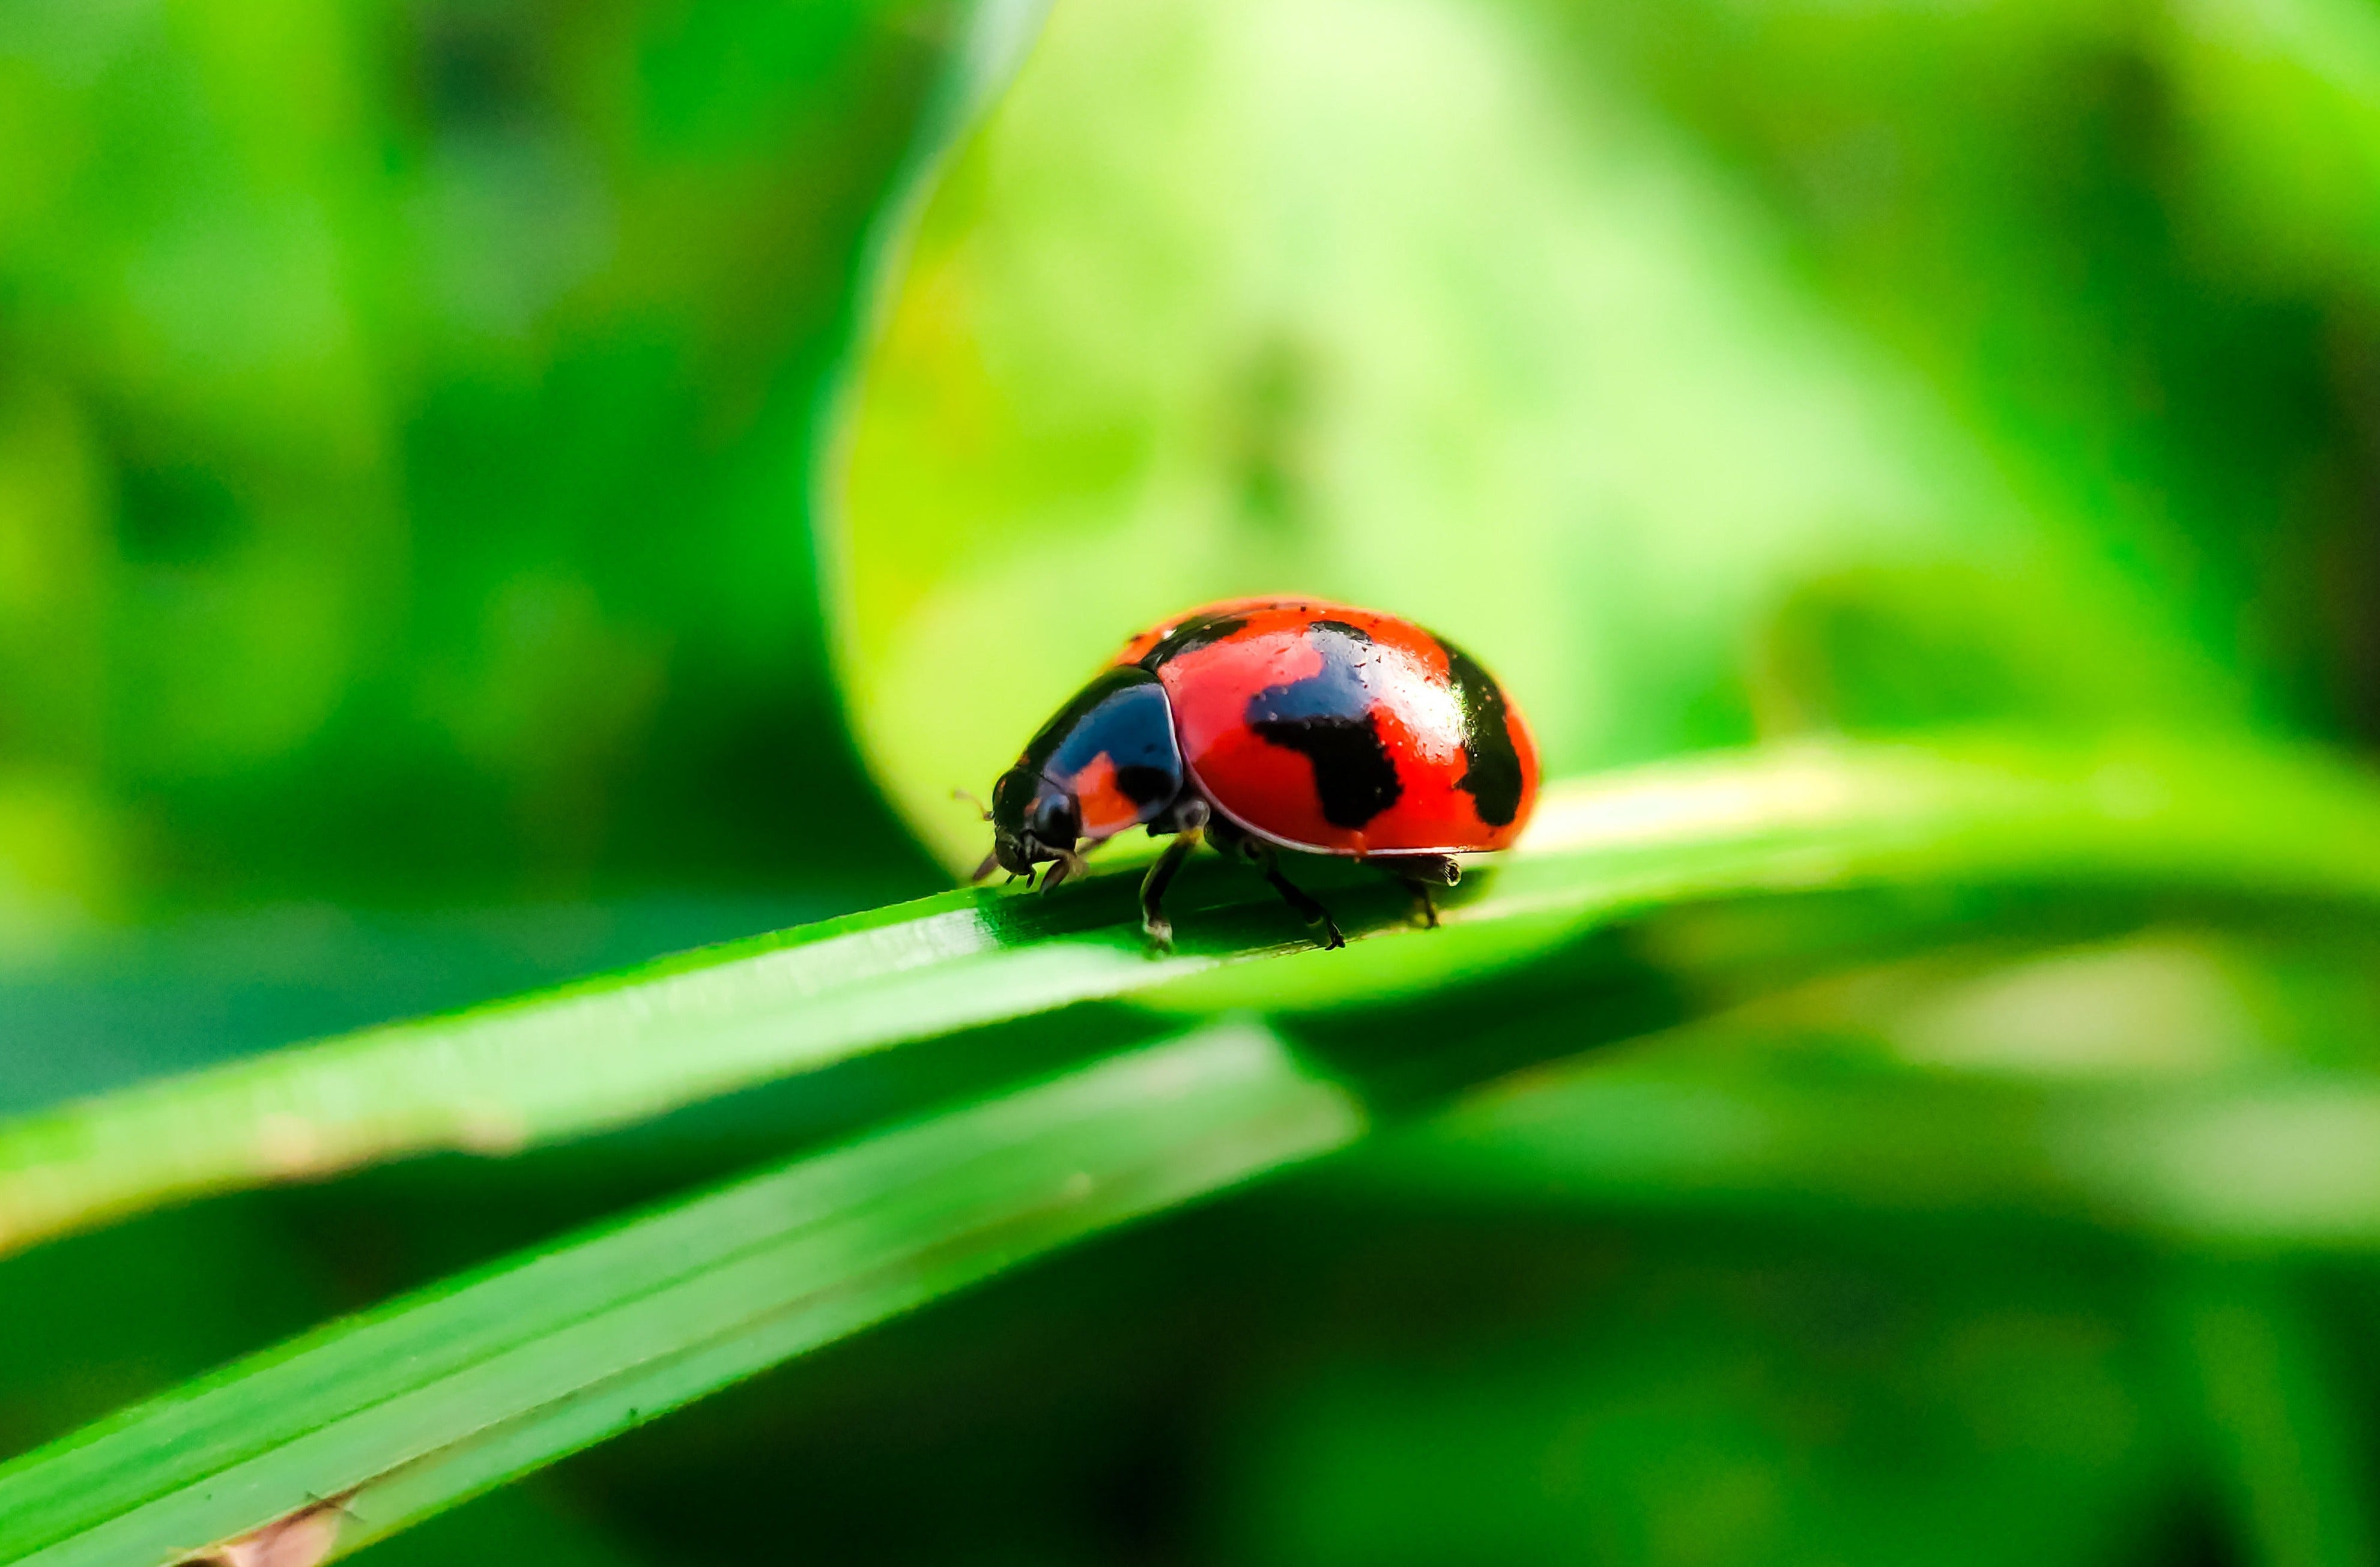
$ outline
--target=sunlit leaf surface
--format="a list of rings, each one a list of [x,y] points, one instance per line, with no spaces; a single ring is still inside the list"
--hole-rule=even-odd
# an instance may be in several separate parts
[[[2014,879],[2355,898],[2380,897],[2380,817],[2363,779],[2306,757],[2182,747],[2059,751],[1978,741],[1949,746],[1798,747],[1656,768],[1550,790],[1523,849],[1469,879],[1435,933],[1413,928],[1405,903],[1360,876],[1339,898],[1359,939],[1347,952],[1321,952],[1256,879],[1220,865],[1184,887],[1179,951],[1154,957],[1138,932],[1130,874],[1093,879],[1044,898],[1017,891],[961,892],[691,955],[545,996],[278,1053],[30,1117],[0,1129],[0,1239],[16,1246],[178,1197],[446,1148],[498,1154],[650,1116],[667,1109],[897,1043],[1100,997],[1137,996],[1166,1011],[1320,1007],[1422,991],[1546,952],[1595,922],[1655,905],[1872,886],[1937,886]],[[2268,802],[2253,814],[2231,808],[2243,796]]]
[[[980,853],[954,786],[983,791],[1039,724],[1123,638],[1171,611],[1231,593],[1317,593],[1397,610],[1464,643],[1517,694],[1559,775],[1823,721],[1900,725],[2026,715],[2068,724],[2220,719],[2239,712],[2237,685],[2075,547],[2080,518],[2028,493],[1920,379],[1835,320],[1788,264],[1785,240],[1689,142],[1645,115],[1560,22],[1526,6],[1413,0],[1134,0],[1058,7],[1025,70],[936,189],[849,401],[840,483],[824,493],[825,540],[852,715],[882,784],[953,867]]]

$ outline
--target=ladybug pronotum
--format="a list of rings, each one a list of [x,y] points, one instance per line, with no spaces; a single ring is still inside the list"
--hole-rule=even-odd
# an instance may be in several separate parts
[[[1413,886],[1434,924],[1429,887],[1459,879],[1458,853],[1505,848],[1520,832],[1534,802],[1538,775],[1535,744],[1516,706],[1478,663],[1447,642],[1399,617],[1315,599],[1267,598],[1219,602],[1174,618],[1132,639],[1101,672],[1040,729],[992,790],[993,850],[976,873],[978,881],[997,867],[1029,879],[1045,862],[1044,890],[1082,869],[1082,851],[1134,826],[1174,837],[1141,886],[1144,931],[1160,948],[1172,943],[1161,898],[1178,866],[1203,838],[1224,852],[1255,862],[1294,910],[1336,947],[1344,940],[1327,910],[1281,874],[1281,850],[1375,861]]]

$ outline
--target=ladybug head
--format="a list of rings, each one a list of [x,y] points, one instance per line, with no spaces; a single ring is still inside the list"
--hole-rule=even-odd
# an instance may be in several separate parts
[[[1081,809],[1075,795],[1033,769],[1019,765],[1003,774],[994,787],[990,815],[994,832],[993,862],[1012,874],[1029,876],[1038,863],[1055,861],[1060,867],[1050,874],[1053,882],[1080,868],[1081,861],[1075,849],[1082,831]]]

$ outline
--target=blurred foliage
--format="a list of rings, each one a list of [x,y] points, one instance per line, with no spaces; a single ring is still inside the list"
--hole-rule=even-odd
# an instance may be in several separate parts
[[[212,900],[262,892],[451,897],[584,888],[591,877],[781,876],[790,868],[898,862],[849,766],[820,682],[815,597],[802,524],[807,428],[864,229],[905,148],[953,8],[921,5],[491,6],[468,3],[100,7],[12,0],[0,22],[0,795],[9,881],[89,903],[151,887]]]
[[[1314,590],[1393,606],[1466,641],[1519,693],[1559,774],[1818,731],[1888,737],[1977,724],[2063,738],[2139,729],[2370,748],[2380,730],[2380,21],[2363,0],[1916,4],[1902,0],[1061,0],[1017,79],[913,214],[898,182],[971,11],[958,0],[0,4],[0,1099],[9,1109],[925,888],[981,848],[952,786],[981,787],[1090,664],[1143,621],[1226,591]],[[0,1447],[15,1452],[313,1323],[708,1178],[1102,1052],[1217,1005],[1248,1006],[1386,1105],[1435,1103],[1454,1067],[1581,1052],[1266,1191],[1099,1244],[809,1357],[373,1549],[419,1561],[1421,1563],[2380,1562],[2380,994],[2370,923],[2333,903],[2244,880],[2224,896],[2033,883],[1651,910],[1492,979],[1418,938],[1198,980],[1140,1010],[1086,1004],[503,1163],[447,1156],[150,1215],[9,1260],[0,1296]]]
[[[973,835],[946,790],[992,776],[1037,718],[1127,626],[1221,593],[1318,591],[1399,607],[1465,641],[1523,694],[1557,773],[1812,727],[1883,729],[1985,720],[2070,727],[2277,723],[2335,732],[2359,720],[2370,594],[2367,307],[2348,276],[2277,278],[2263,256],[2193,238],[2241,220],[2192,180],[2192,133],[2224,134],[2232,107],[2181,104],[2148,77],[2160,31],[2125,11],[1395,4],[1138,4],[1061,8],[1026,73],[936,195],[856,400],[837,554],[847,561],[846,663],[861,734],[895,794],[956,865]]]

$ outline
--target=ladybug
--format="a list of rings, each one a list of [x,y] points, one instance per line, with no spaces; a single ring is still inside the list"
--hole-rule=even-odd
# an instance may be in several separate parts
[[[1174,837],[1141,886],[1144,931],[1158,948],[1171,947],[1172,929],[1161,910],[1166,886],[1200,839],[1252,862],[1330,948],[1345,945],[1330,912],[1281,874],[1281,850],[1376,861],[1411,885],[1430,924],[1437,921],[1429,886],[1459,880],[1456,853],[1505,848],[1526,824],[1539,779],[1535,743],[1516,705],[1480,665],[1444,639],[1396,616],[1316,599],[1255,598],[1214,603],[1172,619],[1136,636],[1038,731],[992,790],[993,850],[975,874],[978,881],[998,867],[1029,881],[1045,862],[1044,891],[1083,869],[1082,851],[1135,826]]]

